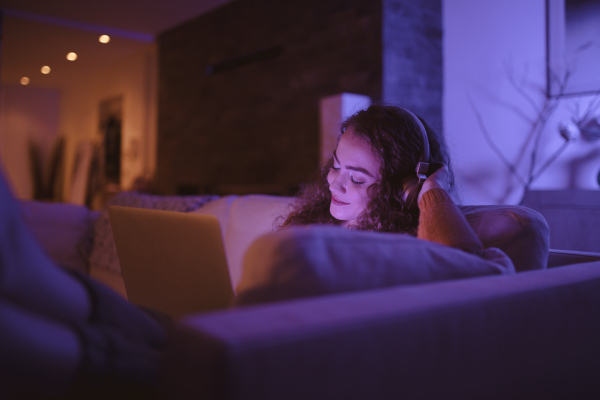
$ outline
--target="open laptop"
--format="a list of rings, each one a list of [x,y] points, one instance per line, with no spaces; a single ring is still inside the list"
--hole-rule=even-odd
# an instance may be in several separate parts
[[[225,308],[231,305],[234,296],[228,269],[221,232],[218,219],[213,216],[171,211],[166,211],[116,206],[108,206],[108,212],[128,300],[138,305],[163,312],[175,318],[192,313]]]

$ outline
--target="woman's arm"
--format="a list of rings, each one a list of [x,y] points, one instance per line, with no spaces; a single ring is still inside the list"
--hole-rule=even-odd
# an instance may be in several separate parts
[[[431,175],[424,183],[418,198],[418,203],[420,210],[420,216],[417,237],[460,249],[469,253],[482,255],[483,245],[460,210],[447,192],[449,175],[447,166],[443,165],[440,169]]]

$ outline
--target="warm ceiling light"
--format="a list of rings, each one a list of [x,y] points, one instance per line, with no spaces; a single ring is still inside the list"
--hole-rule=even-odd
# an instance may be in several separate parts
[[[44,74],[49,74],[51,72],[51,68],[48,66],[43,66],[41,69],[41,73]]]
[[[104,43],[108,43],[110,41],[110,37],[107,35],[101,35],[99,38],[99,42]]]
[[[77,54],[73,52],[69,52],[71,53],[68,53],[66,57],[67,59],[67,60],[71,61],[75,61],[77,58]]]
[[[21,85],[28,85],[30,83],[30,79],[27,77],[22,77],[20,80]]]

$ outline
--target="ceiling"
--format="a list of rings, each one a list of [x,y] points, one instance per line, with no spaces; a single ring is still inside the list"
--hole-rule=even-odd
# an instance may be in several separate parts
[[[6,85],[18,85],[23,76],[30,78],[30,87],[59,88],[112,65],[127,56],[138,51],[152,43],[158,34],[231,1],[227,0],[113,0],[95,1],[69,0],[0,0],[0,9],[3,13],[1,50],[0,81]],[[72,51],[78,53],[78,60],[71,62],[66,59],[66,54]],[[109,43],[103,44],[98,41],[100,34],[108,34],[111,38]],[[51,72],[45,76],[40,71],[45,64],[51,68]]]

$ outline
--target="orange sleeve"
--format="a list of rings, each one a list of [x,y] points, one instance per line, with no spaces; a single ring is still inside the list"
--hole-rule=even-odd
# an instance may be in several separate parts
[[[446,191],[444,189],[436,188],[424,193],[419,204],[420,210],[420,216],[417,237],[423,239],[460,249],[469,253],[480,255],[483,249],[482,243],[467,221],[463,214]]]

